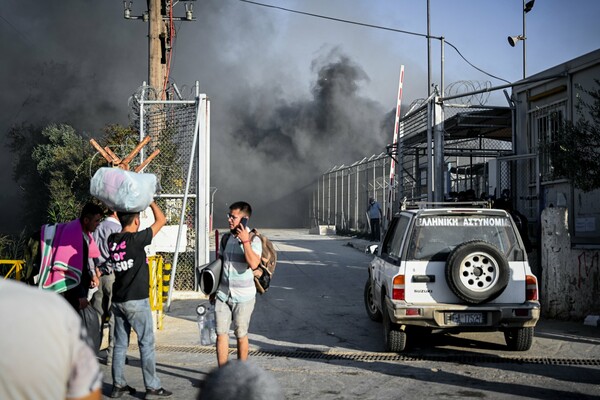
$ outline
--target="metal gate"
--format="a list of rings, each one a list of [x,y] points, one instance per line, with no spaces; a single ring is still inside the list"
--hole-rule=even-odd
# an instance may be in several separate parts
[[[208,262],[210,206],[209,188],[210,166],[210,102],[205,94],[200,94],[197,82],[190,94],[190,99],[185,99],[174,85],[170,91],[169,100],[159,100],[156,90],[144,84],[130,99],[131,119],[140,132],[140,140],[146,136],[151,136],[152,140],[140,154],[141,160],[156,149],[160,150],[159,154],[148,166],[145,171],[157,175],[161,188],[157,201],[167,217],[167,226],[160,231],[170,235],[171,248],[162,247],[157,249],[167,262],[173,265],[169,296],[169,303],[173,289],[182,290],[197,290],[195,267]]]
[[[514,208],[525,216],[528,220],[528,234],[533,243],[537,243],[538,237],[538,227],[539,217],[541,212],[539,198],[540,187],[539,176],[539,166],[537,154],[525,154],[498,158],[497,163],[496,180],[499,193],[497,196],[506,198],[511,201]]]

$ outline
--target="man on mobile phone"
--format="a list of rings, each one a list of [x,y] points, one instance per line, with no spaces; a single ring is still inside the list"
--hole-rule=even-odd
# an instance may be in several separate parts
[[[227,363],[229,351],[229,338],[228,334],[231,323],[233,322],[237,344],[238,360],[247,360],[249,347],[248,334],[248,328],[255,303],[256,291],[253,272],[259,267],[262,246],[260,238],[252,234],[248,226],[248,221],[252,213],[251,205],[241,201],[231,204],[227,215],[230,233],[223,235],[221,242],[221,253],[223,257],[222,275],[216,295],[215,306],[217,341],[216,345],[217,359],[219,368]]]

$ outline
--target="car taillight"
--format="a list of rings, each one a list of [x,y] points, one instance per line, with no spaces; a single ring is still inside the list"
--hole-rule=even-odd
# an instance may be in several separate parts
[[[526,278],[526,300],[538,300],[538,290],[537,279],[535,276],[531,275],[527,275]]]
[[[392,298],[394,300],[405,300],[405,276],[403,275],[398,275],[393,279]]]

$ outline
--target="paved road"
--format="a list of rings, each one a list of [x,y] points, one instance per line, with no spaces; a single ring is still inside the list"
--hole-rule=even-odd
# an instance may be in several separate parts
[[[519,353],[506,351],[502,333],[469,334],[436,336],[405,354],[399,355],[382,353],[382,326],[368,319],[365,313],[362,295],[370,257],[362,252],[365,242],[347,238],[314,236],[299,230],[274,230],[265,232],[275,243],[279,253],[279,261],[272,287],[266,295],[259,296],[250,329],[251,359],[274,375],[281,384],[288,399],[408,399],[429,397],[446,398],[537,398],[600,398],[600,329],[573,322],[541,321],[536,330],[534,345],[529,352]],[[194,399],[198,392],[201,382],[216,363],[214,349],[200,347],[194,307],[203,300],[195,294],[187,298],[180,293],[164,322],[164,329],[157,333],[157,357],[159,372],[165,387],[174,391],[176,399]],[[131,362],[127,369],[128,382],[139,389],[143,389],[137,349],[132,345],[129,353]],[[105,366],[104,393],[110,393],[110,371]]]

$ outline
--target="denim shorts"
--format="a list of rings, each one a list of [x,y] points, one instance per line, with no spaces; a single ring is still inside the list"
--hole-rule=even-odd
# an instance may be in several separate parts
[[[229,298],[227,302],[220,301],[217,297],[215,306],[216,326],[216,331],[217,335],[221,335],[228,334],[231,323],[233,319],[235,337],[239,339],[247,336],[250,320],[255,304],[255,298],[249,301],[240,303],[233,303]]]

